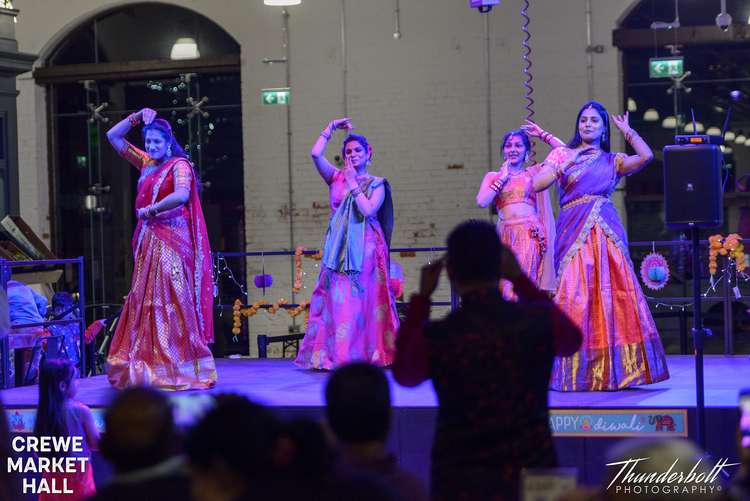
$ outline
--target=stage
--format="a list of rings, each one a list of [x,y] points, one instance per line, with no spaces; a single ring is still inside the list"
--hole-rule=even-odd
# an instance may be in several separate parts
[[[604,471],[604,450],[622,436],[694,436],[695,413],[694,360],[692,356],[668,356],[670,379],[654,385],[616,392],[563,393],[549,392],[551,421],[561,465],[578,467],[581,481],[592,483],[598,482]],[[307,416],[319,419],[323,414],[324,400],[323,391],[328,372],[297,369],[289,359],[217,359],[218,385],[212,390],[177,393],[173,395],[178,421],[188,423],[206,407],[209,394],[228,392],[243,394],[256,401],[274,408],[283,417]],[[715,457],[735,457],[734,442],[738,416],[737,405],[740,388],[750,385],[750,359],[745,356],[705,356],[705,387],[707,447]],[[393,426],[389,446],[404,466],[427,480],[429,469],[429,456],[437,404],[430,382],[412,389],[399,387],[388,372],[393,396]],[[0,391],[12,431],[19,433],[28,432],[33,425],[33,410],[37,401],[37,386],[29,386]],[[77,398],[92,407],[101,426],[102,410],[114,393],[103,375],[80,380]],[[509,380],[508,384],[522,383]]]

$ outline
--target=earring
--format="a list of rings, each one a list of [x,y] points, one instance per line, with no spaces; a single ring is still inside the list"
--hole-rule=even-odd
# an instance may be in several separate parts
[[[172,155],[172,150],[171,146],[172,145],[168,146],[167,151],[167,156],[171,157]]]

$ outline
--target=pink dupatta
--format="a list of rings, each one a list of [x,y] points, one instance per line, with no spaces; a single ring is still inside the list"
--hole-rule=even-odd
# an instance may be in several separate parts
[[[192,180],[190,184],[190,195],[188,203],[161,213],[151,220],[139,219],[132,241],[133,254],[137,261],[140,244],[147,228],[153,231],[159,238],[182,257],[193,271],[195,287],[194,295],[201,336],[206,343],[213,343],[213,282],[211,252],[203,213],[197,189],[197,178],[191,166]],[[139,181],[136,202],[136,210],[157,202],[174,191],[173,169],[179,161],[188,162],[185,158],[174,157]],[[189,236],[185,234],[179,227],[175,228],[170,224],[170,220],[183,213],[188,223]]]

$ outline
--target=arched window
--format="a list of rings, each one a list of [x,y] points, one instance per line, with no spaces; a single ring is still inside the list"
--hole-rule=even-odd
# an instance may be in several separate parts
[[[178,139],[190,155],[201,184],[201,193],[212,249],[244,249],[244,217],[241,100],[239,65],[240,48],[236,41],[214,22],[188,9],[156,3],[130,5],[100,14],[73,30],[34,73],[37,83],[48,85],[50,124],[50,168],[53,248],[59,256],[86,256],[88,303],[120,303],[129,290],[133,261],[130,239],[136,222],[133,206],[138,173],[117,156],[105,139],[107,129],[132,112],[148,106],[170,121]],[[128,139],[136,145],[143,144],[139,131],[135,128]]]
[[[654,165],[631,177],[627,184],[628,228],[632,240],[673,238],[677,233],[666,230],[663,218],[653,218],[656,213],[663,215],[663,175],[660,150],[666,145],[673,144],[674,135],[690,133],[692,129],[691,109],[695,115],[698,132],[719,135],[730,103],[730,91],[741,91],[741,99],[734,104],[725,142],[724,159],[726,164],[725,207],[725,228],[716,231],[737,231],[739,226],[747,225],[745,237],[750,234],[750,193],[737,192],[736,181],[750,170],[750,81],[750,34],[748,23],[750,0],[727,2],[728,11],[734,22],[725,32],[715,24],[721,3],[701,0],[681,0],[677,2],[680,27],[668,29],[663,27],[676,19],[675,2],[662,0],[641,0],[628,14],[614,33],[614,42],[622,51],[625,106],[631,108],[631,123],[651,145],[657,155]],[[681,81],[671,78],[651,78],[649,71],[649,58],[682,56],[685,70],[691,73]]]

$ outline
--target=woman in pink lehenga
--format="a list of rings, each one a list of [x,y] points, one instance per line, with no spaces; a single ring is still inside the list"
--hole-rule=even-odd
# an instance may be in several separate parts
[[[118,322],[108,355],[108,379],[115,388],[123,388],[136,385],[148,385],[167,390],[203,389],[212,387],[217,379],[214,362],[208,343],[213,342],[213,292],[210,248],[197,189],[198,181],[185,153],[176,141],[168,121],[155,119],[156,111],[145,108],[121,121],[108,131],[107,137],[119,154],[140,171],[136,201],[138,221],[132,242],[135,264],[130,291]],[[128,131],[142,121],[145,153],[124,139]]]
[[[664,351],[652,316],[635,274],[628,250],[627,236],[610,197],[622,177],[633,174],[643,168],[653,157],[651,149],[629,125],[628,114],[611,117],[635,151],[635,155],[615,154],[610,152],[609,112],[599,103],[592,101],[585,104],[578,113],[574,136],[569,144],[552,151],[534,180],[536,188],[545,188],[557,181],[561,208],[557,221],[555,251],[558,288],[555,302],[583,331],[583,342],[579,351],[570,357],[555,358],[550,388],[562,391],[614,390],[661,381],[669,377]]]
[[[497,230],[503,244],[513,251],[523,272],[540,288],[552,292],[555,286],[553,253],[554,243],[554,219],[549,194],[546,190],[536,193],[533,184],[533,178],[541,166],[537,164],[526,167],[531,147],[528,135],[539,137],[555,147],[564,143],[532,122],[528,121],[521,129],[508,131],[502,141],[504,162],[498,172],[489,172],[485,175],[476,198],[477,204],[481,207],[487,207],[492,201],[496,204],[498,215]],[[510,281],[500,280],[503,297],[507,300],[516,300]]]
[[[383,178],[373,176],[366,170],[373,152],[365,137],[352,134],[345,138],[342,150],[345,167],[340,171],[327,161],[324,155],[325,148],[335,129],[352,129],[348,118],[332,121],[321,133],[311,152],[313,163],[328,186],[332,212],[324,245],[319,278],[311,297],[309,321],[295,363],[303,368],[330,369],[355,360],[359,360],[382,366],[392,365],[395,354],[395,337],[399,324],[389,278],[389,247],[393,224],[393,211],[389,183]]]

